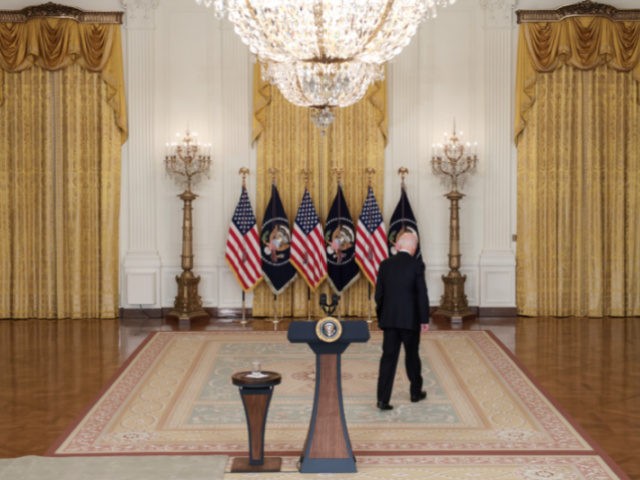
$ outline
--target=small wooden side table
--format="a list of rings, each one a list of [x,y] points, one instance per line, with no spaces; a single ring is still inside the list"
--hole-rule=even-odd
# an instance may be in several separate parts
[[[249,442],[249,457],[235,457],[232,463],[231,472],[276,472],[281,470],[281,457],[264,457],[264,434],[268,409],[274,386],[281,382],[281,375],[275,372],[267,371],[260,372],[265,376],[260,378],[252,377],[250,370],[232,374],[232,383],[239,388],[245,411],[247,421]]]

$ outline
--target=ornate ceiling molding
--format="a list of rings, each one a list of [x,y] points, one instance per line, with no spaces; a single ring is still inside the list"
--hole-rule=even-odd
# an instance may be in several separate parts
[[[479,4],[485,11],[485,18],[487,26],[496,27],[511,27],[512,23],[513,8],[515,4],[515,0],[479,0]]]
[[[640,20],[640,9],[618,9],[610,5],[594,2],[590,0],[584,0],[582,2],[561,7],[555,10],[516,10],[517,23],[538,22],[553,22],[560,21],[568,17],[583,16],[597,16],[606,17],[614,21],[627,21],[631,20],[636,21]]]
[[[80,23],[120,24],[122,23],[123,12],[95,12],[85,11],[75,8],[50,2],[40,5],[27,7],[21,10],[0,10],[0,22],[23,23],[34,18],[67,18],[75,20]]]
[[[150,20],[153,13],[159,4],[159,0],[120,0],[120,2],[127,12],[127,19],[137,19],[141,18],[146,20]]]
[[[478,0],[481,7],[489,11],[509,9],[515,4],[515,0]]]

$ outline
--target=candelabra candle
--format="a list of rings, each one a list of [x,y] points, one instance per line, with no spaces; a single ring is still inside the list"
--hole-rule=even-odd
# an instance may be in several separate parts
[[[445,144],[433,145],[433,154],[431,162],[432,170],[434,174],[449,180],[451,191],[457,191],[459,185],[462,186],[466,175],[472,172],[477,166],[476,144],[472,145],[469,143],[464,144],[462,141],[462,132],[458,135],[455,130],[455,122],[452,135],[445,133]]]
[[[204,176],[208,177],[211,164],[210,149],[210,145],[199,145],[197,142],[197,134],[192,134],[187,130],[182,139],[182,143],[168,145],[169,151],[165,158],[165,167],[168,174],[175,179],[178,184],[185,186],[188,191]]]

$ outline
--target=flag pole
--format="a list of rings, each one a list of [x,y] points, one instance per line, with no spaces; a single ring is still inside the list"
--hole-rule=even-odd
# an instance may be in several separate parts
[[[247,322],[246,317],[246,297],[244,289],[242,291],[242,312],[241,325],[246,326]],[[246,189],[246,178],[250,171],[247,167],[241,167],[238,172],[241,176],[242,180],[242,186],[243,190]]]
[[[309,286],[307,286],[308,300],[307,304],[308,314],[308,321],[311,321],[311,290]]]
[[[409,169],[405,167],[400,167],[398,170],[398,175],[400,175],[401,179],[401,217],[403,220],[401,230],[404,230],[405,225],[404,220],[406,218],[405,209],[405,203],[403,194],[407,191],[406,190],[405,178],[409,173]],[[398,240],[397,238],[393,240]],[[393,242],[395,246],[395,241]]]
[[[368,314],[367,323],[370,325],[372,323],[371,306],[371,284],[370,282],[366,282],[368,283]]]
[[[277,295],[275,294],[273,295],[274,305],[274,317],[272,321],[274,326],[274,330],[277,330],[278,325],[279,321],[277,311]]]
[[[401,190],[405,190],[406,188],[405,178],[409,173],[409,169],[405,167],[400,167],[398,170],[398,175],[402,176],[401,177]],[[404,218],[404,204],[402,206],[403,208],[402,213]]]
[[[344,167],[331,167],[331,173],[335,175],[336,179],[337,187],[337,191],[340,192],[342,185],[342,177],[344,173]],[[342,296],[340,292],[337,292],[338,296],[338,305],[337,312],[338,320],[341,320],[341,308],[343,307]],[[338,202],[338,217],[339,221],[338,226],[338,230],[341,226],[342,214],[341,206],[342,208],[342,202]]]
[[[247,324],[246,315],[245,292],[243,289],[242,294],[242,308],[241,306],[242,312],[241,325],[246,326]]]
[[[371,296],[372,290],[370,281],[367,281],[368,291],[368,316],[367,321],[368,325],[372,325],[371,302]],[[372,167],[368,167],[364,170],[367,176],[368,188],[372,188],[373,178],[374,173],[375,175],[376,169]]]

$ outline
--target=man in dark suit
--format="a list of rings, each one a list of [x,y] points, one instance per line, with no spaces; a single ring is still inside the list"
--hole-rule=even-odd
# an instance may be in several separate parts
[[[401,345],[404,345],[406,372],[410,382],[410,398],[412,402],[417,402],[426,398],[426,391],[422,390],[423,383],[419,353],[420,333],[428,329],[429,315],[429,300],[424,276],[425,268],[423,261],[414,257],[418,242],[417,236],[411,232],[405,232],[398,237],[395,245],[398,253],[382,262],[379,269],[375,290],[376,312],[379,326],[383,331],[382,357],[380,361],[377,391],[377,407],[382,410],[391,410],[390,399]]]

